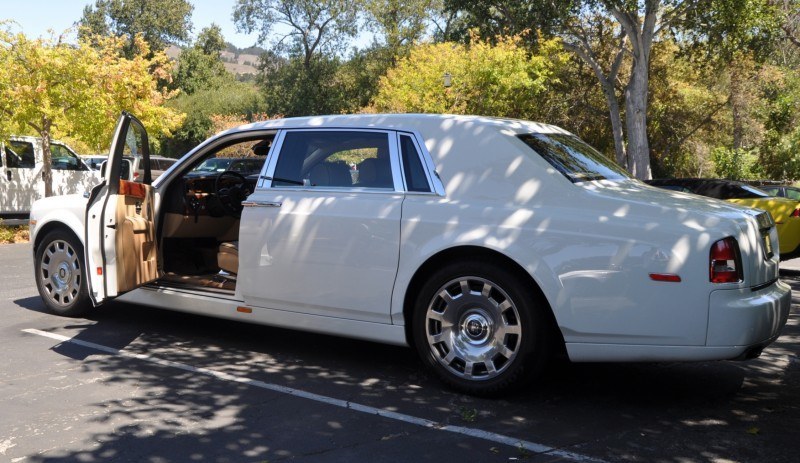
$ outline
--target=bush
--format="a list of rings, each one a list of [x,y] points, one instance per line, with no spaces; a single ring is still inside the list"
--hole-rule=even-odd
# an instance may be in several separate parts
[[[2,225],[2,220],[0,220],[0,244],[17,243],[25,242],[29,241],[29,226],[6,226]]]

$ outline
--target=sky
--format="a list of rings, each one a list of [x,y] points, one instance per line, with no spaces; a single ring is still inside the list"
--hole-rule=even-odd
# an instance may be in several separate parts
[[[0,0],[0,20],[14,20],[18,25],[11,26],[14,32],[22,32],[31,38],[49,36],[48,29],[52,29],[57,35],[71,27],[81,18],[85,5],[94,4],[94,0]],[[213,22],[221,27],[224,38],[229,42],[240,48],[244,48],[254,45],[257,39],[257,34],[238,34],[232,20],[232,12],[236,0],[189,0],[195,6],[192,15],[192,38],[205,27],[210,26]]]

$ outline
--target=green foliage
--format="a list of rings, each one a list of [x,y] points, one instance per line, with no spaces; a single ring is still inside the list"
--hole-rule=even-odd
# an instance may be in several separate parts
[[[306,67],[310,67],[312,59],[324,54],[333,55],[344,48],[346,39],[353,37],[357,34],[357,16],[362,2],[347,0],[238,0],[232,16],[239,30],[248,33],[259,32],[259,42],[264,42],[275,34],[279,37],[273,42],[273,48],[280,53],[285,51],[294,56],[302,56]]]
[[[743,50],[755,51],[758,56],[764,56],[773,45],[775,40],[782,33],[780,29],[782,14],[776,2],[764,0],[706,0],[686,9],[686,14],[679,23],[684,35],[686,48],[714,60],[728,61]],[[687,2],[676,2],[678,7]]]
[[[307,65],[301,57],[295,57],[283,63],[270,66],[259,79],[259,85],[262,90],[265,102],[265,109],[268,114],[280,114],[291,117],[296,116],[338,113],[345,111],[348,107],[345,101],[345,88],[340,82],[338,72],[342,62],[337,58],[321,57],[314,58]]]
[[[529,1],[479,0],[444,0],[444,8],[449,12],[461,14],[460,20],[456,22],[449,35],[443,39],[468,42],[473,35],[471,31],[477,30],[477,36],[483,39],[492,41],[499,37],[520,35],[533,28],[537,29],[546,37],[552,37],[560,23],[568,16],[572,2],[559,0],[555,1]],[[528,48],[535,50],[540,36],[535,34],[528,34],[523,36]]]
[[[711,155],[715,168],[716,175],[721,178],[733,180],[741,180],[755,178],[754,169],[756,162],[756,156],[754,152],[741,149],[734,149],[722,147],[718,147],[713,150]]]
[[[395,54],[400,54],[401,49],[407,47],[422,38],[425,31],[433,0],[366,0],[365,7],[370,19],[369,24],[374,31],[381,36],[384,45]]]
[[[377,93],[380,81],[380,77],[386,75],[388,69],[394,65],[398,55],[398,50],[385,46],[374,45],[370,48],[354,52],[350,59],[338,66],[336,79],[344,92],[342,104],[338,112],[357,112],[369,105]]]
[[[726,95],[720,86],[717,74],[710,67],[700,66],[681,55],[678,45],[672,40],[664,40],[654,45],[651,63],[650,96],[650,108],[648,116],[648,131],[650,135],[654,177],[668,177],[672,176],[695,177],[707,176],[714,167],[711,158],[711,150],[716,146],[722,146],[731,144],[729,112]]]
[[[761,173],[768,178],[782,180],[793,180],[800,179],[800,111],[800,74],[794,70],[789,70],[781,74],[782,78],[773,80],[765,84],[763,88],[763,98],[765,102],[763,114],[764,120],[764,134],[763,141],[759,147],[759,165]]]
[[[226,70],[220,58],[220,53],[225,47],[225,42],[218,25],[213,25],[202,30],[193,46],[182,51],[178,63],[172,86],[188,94],[192,94],[201,89],[212,88],[217,88],[233,78]]]
[[[2,92],[0,111],[6,115],[0,119],[0,135],[33,131],[40,136],[68,137],[73,136],[100,151],[109,144],[118,115],[123,109],[135,112],[154,136],[169,134],[180,122],[182,115],[164,107],[163,103],[174,95],[158,88],[157,81],[169,77],[169,63],[164,53],[156,53],[149,60],[150,51],[141,39],[136,39],[135,44],[139,53],[132,59],[120,58],[120,51],[125,45],[122,39],[93,37],[82,41],[76,47],[53,39],[29,39],[22,34],[13,35],[0,30],[0,88]]]
[[[472,114],[537,119],[542,109],[542,97],[556,82],[555,76],[558,67],[566,61],[566,56],[561,49],[558,40],[542,41],[541,54],[531,55],[521,46],[519,37],[499,39],[496,45],[476,39],[468,46],[453,43],[423,44],[413,49],[408,57],[403,59],[382,78],[378,95],[374,99],[375,106],[379,111]],[[443,79],[445,73],[452,73],[452,86],[445,89]]]
[[[251,115],[261,111],[264,106],[263,99],[254,84],[238,82],[231,79],[218,86],[202,88],[191,94],[181,94],[176,98],[168,103],[169,107],[176,111],[186,114],[186,118],[181,126],[175,132],[174,136],[163,141],[163,151],[165,155],[173,157],[181,156],[213,133],[212,115]]]
[[[211,26],[205,28],[201,30],[195,42],[194,47],[201,49],[204,54],[218,56],[227,46],[220,27],[216,24],[212,22]]]
[[[125,57],[132,58],[136,53],[135,37],[140,34],[153,52],[161,51],[170,43],[182,43],[188,39],[191,28],[191,14],[194,7],[186,0],[96,0],[94,6],[87,5],[78,24],[82,26],[79,35],[82,39],[94,35],[106,36],[111,35],[126,38],[126,43],[122,50]]]

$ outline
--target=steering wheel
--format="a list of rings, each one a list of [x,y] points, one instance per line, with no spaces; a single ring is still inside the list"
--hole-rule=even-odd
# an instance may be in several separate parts
[[[247,182],[244,176],[237,172],[228,170],[219,173],[215,180],[214,187],[215,195],[227,213],[235,217],[240,217],[243,209],[242,201],[248,197],[251,193],[248,188]],[[231,178],[232,185],[224,186],[227,182],[222,179],[227,177]]]

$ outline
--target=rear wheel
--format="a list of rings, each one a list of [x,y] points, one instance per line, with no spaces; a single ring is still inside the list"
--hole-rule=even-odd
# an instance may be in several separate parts
[[[39,292],[47,308],[54,313],[65,316],[78,316],[84,313],[92,307],[88,294],[84,260],[83,247],[79,240],[72,234],[63,230],[55,230],[48,233],[37,248],[35,258],[35,276]]]
[[[417,299],[413,321],[413,332],[415,347],[426,364],[444,382],[463,392],[479,395],[493,395],[518,386],[542,368],[549,356],[548,347],[549,326],[542,312],[548,308],[533,288],[526,288],[525,282],[513,273],[497,265],[474,262],[458,262],[449,265],[434,273],[423,287]]]

